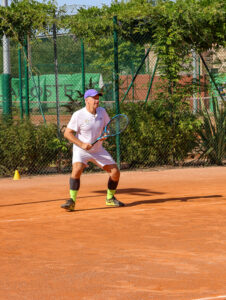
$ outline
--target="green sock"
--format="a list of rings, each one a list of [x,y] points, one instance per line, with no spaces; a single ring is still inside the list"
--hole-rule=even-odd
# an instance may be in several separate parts
[[[107,192],[107,200],[111,199],[112,197],[113,199],[114,193],[115,195],[116,190],[112,190],[108,189]]]
[[[70,188],[70,198],[75,202],[76,202],[76,198],[77,196],[78,190],[71,190]]]

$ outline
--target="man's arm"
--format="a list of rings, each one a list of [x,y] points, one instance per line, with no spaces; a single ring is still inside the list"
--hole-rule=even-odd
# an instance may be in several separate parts
[[[70,141],[72,143],[78,146],[84,150],[88,150],[92,148],[92,145],[88,143],[84,143],[81,141],[76,137],[75,138],[74,131],[72,129],[68,128],[67,127],[64,133],[64,137]]]

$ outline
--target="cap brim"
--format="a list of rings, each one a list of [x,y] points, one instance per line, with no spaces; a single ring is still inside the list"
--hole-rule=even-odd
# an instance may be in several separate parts
[[[102,96],[104,95],[100,92],[98,92],[93,95],[86,95],[88,96],[84,95],[84,99],[88,98],[89,97],[94,97],[98,95],[98,96]]]

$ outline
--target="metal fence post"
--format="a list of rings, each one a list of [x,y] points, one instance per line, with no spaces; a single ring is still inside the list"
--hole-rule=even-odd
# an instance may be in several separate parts
[[[147,51],[141,62],[139,67],[137,69],[128,88],[121,101],[121,104],[125,99],[126,97],[130,90],[130,89],[133,85],[136,78],[139,72],[144,64],[147,57],[148,56],[151,49],[151,46]]]
[[[18,61],[19,77],[19,91],[20,107],[20,117],[22,121],[23,118],[23,99],[22,82],[22,72],[21,55],[21,45],[19,45],[18,48]]]
[[[201,53],[199,55],[202,61],[202,62],[204,65],[214,85],[222,101],[224,102],[224,99],[216,82],[213,75],[211,73]]]
[[[154,78],[155,76],[156,70],[158,65],[159,57],[157,57],[154,68],[151,79],[150,83],[146,97],[145,101],[145,105],[147,103],[150,92],[152,87]]]
[[[85,93],[85,58],[84,43],[82,38],[81,41],[81,58],[82,74],[82,92],[84,96]],[[83,106],[85,106],[85,101],[83,96],[82,101]]]
[[[195,50],[192,50],[192,58],[193,74],[193,80],[192,78],[193,85],[197,85],[197,61],[196,61],[197,59]],[[194,92],[193,93],[193,113],[197,113],[197,101],[196,86],[195,88],[193,87]]]
[[[57,46],[57,42],[56,29],[56,25],[57,24],[53,23],[53,35],[54,53],[54,57],[55,75],[55,79],[56,97],[56,104],[57,120],[57,124],[58,136],[60,139],[60,109],[59,100],[59,96],[58,73],[58,63]]]
[[[9,38],[8,38],[4,35],[2,40],[3,46],[3,74],[2,81],[3,101],[3,115],[6,117],[11,117],[12,109],[11,87],[11,80],[10,61],[10,43]],[[8,0],[3,0],[2,2],[2,6],[7,7],[8,5]]]
[[[119,114],[120,112],[119,99],[119,76],[118,57],[118,35],[116,26],[117,24],[117,16],[114,16],[113,18],[114,30],[113,28],[114,44],[114,94],[116,109],[116,114]],[[120,167],[120,136],[118,135],[116,135],[116,146],[117,162],[119,169]]]
[[[25,53],[24,62],[25,78],[25,114],[28,119],[30,114],[29,109],[29,80],[28,63],[28,50],[27,41],[27,37],[25,37],[24,44],[24,55]]]

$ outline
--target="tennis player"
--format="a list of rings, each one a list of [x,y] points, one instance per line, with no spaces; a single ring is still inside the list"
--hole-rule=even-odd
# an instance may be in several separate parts
[[[75,112],[72,116],[68,124],[64,134],[64,137],[73,143],[72,173],[70,179],[70,199],[64,204],[60,206],[68,211],[74,210],[77,194],[80,187],[80,177],[88,162],[92,162],[104,170],[109,174],[108,186],[106,198],[106,205],[115,207],[124,206],[124,204],[115,198],[115,194],[118,184],[120,176],[120,172],[115,161],[108,152],[104,149],[102,145],[104,138],[100,139],[96,144],[92,145],[92,144],[101,134],[105,126],[106,126],[110,119],[105,109],[99,106],[99,96],[103,95],[94,89],[89,89],[84,93],[85,107]]]

